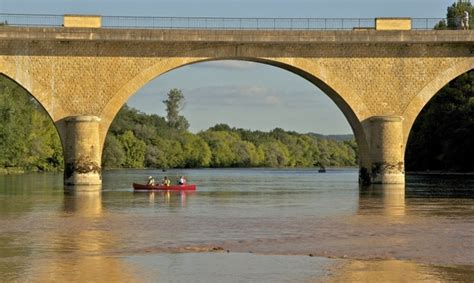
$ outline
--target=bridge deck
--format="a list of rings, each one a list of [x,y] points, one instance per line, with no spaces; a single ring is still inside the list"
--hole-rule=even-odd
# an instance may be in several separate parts
[[[97,29],[81,28],[66,28],[50,27],[46,28],[34,27],[21,27],[1,26],[0,31],[0,40],[31,40],[106,41],[143,41],[148,42],[152,41],[173,42],[196,42],[271,43],[387,43],[474,43],[474,30],[421,30],[399,31],[378,31],[371,29],[362,29],[333,31],[309,30],[215,30],[185,29],[115,29],[101,28]]]

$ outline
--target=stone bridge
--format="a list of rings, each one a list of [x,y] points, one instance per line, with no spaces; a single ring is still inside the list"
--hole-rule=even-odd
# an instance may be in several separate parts
[[[112,29],[73,21],[63,27],[28,27],[0,26],[0,72],[25,88],[47,111],[56,125],[62,141],[65,155],[65,185],[101,184],[101,158],[104,141],[113,118],[132,95],[154,78],[179,67],[199,62],[217,60],[244,60],[276,66],[305,78],[326,93],[344,114],[351,126],[360,149],[360,161],[361,177],[368,178],[375,183],[404,183],[404,162],[405,146],[415,119],[427,102],[445,85],[458,76],[474,68],[474,32],[467,30],[411,30],[402,26],[381,26],[377,28],[334,31],[306,30],[216,30],[194,29]]]

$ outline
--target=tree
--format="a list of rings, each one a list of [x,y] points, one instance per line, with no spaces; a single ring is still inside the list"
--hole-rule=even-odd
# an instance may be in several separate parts
[[[174,88],[169,91],[167,95],[168,95],[168,99],[162,102],[166,105],[167,117],[168,123],[171,128],[181,131],[185,131],[189,128],[189,124],[187,120],[186,120],[184,116],[180,116],[179,113],[184,107],[184,96],[181,90]]]
[[[191,168],[208,167],[210,164],[212,155],[211,150],[205,140],[199,136],[187,133],[182,136],[182,141],[181,139],[184,161],[183,167]]]
[[[234,136],[231,132],[219,131],[207,131],[199,134],[207,143],[212,153],[210,165],[212,167],[231,167],[235,163],[236,155],[232,147],[232,145],[236,138],[235,133]]]
[[[128,132],[132,133],[135,139],[141,141],[145,144],[144,157],[144,164],[139,166],[163,168],[232,167],[256,167],[260,166],[277,167],[310,167],[322,164],[329,166],[356,166],[356,147],[354,143],[322,139],[312,134],[301,134],[277,128],[270,132],[254,131],[236,128],[223,124],[217,124],[205,131],[195,135],[184,130],[173,129],[165,119],[157,115],[147,115],[124,105],[109,129],[109,135],[114,135],[120,146],[119,149],[113,140],[106,142],[104,152],[104,166],[108,167],[118,162],[111,162],[111,159],[120,160],[120,151],[123,151],[124,158],[130,154],[126,150],[130,145],[125,144],[123,136]],[[121,166],[130,167],[131,162],[124,159]]]
[[[118,168],[122,167],[125,162],[125,154],[124,149],[119,139],[114,135],[109,134],[106,138],[104,146],[102,161],[102,166],[109,168]]]
[[[436,94],[423,109],[416,120],[409,137],[407,145],[406,162],[406,168],[411,171],[430,170],[457,171],[474,171],[474,150],[472,146],[474,143],[474,71],[470,71],[453,80]]]
[[[123,165],[126,168],[144,168],[144,163],[145,157],[146,145],[143,141],[135,137],[132,131],[129,130],[119,137],[121,143],[125,154]]]
[[[459,0],[447,8],[447,22],[444,20],[440,21],[439,23],[435,25],[435,29],[459,29],[461,26],[461,20],[464,15],[464,11],[467,11],[469,14],[469,29],[473,29],[474,20],[473,15],[474,17],[474,8],[469,0]]]
[[[15,82],[4,76],[0,76],[0,164],[0,168],[17,167],[25,170],[38,171],[47,171],[56,170],[62,167],[63,161],[62,146],[57,132],[53,123],[47,113],[35,99],[24,89]]]
[[[289,159],[289,152],[287,147],[282,143],[278,141],[274,141],[272,142],[268,142],[261,145],[259,147],[264,153],[264,157],[263,166],[268,167],[283,167],[288,165]]]
[[[36,109],[38,110],[31,113],[31,125],[27,143],[29,144],[27,152],[28,159],[28,163],[27,167],[34,168],[41,171],[51,171],[57,169],[59,169],[63,162],[62,146],[56,129],[46,113],[43,109]]]
[[[147,145],[146,153],[145,158],[145,166],[147,167],[164,168],[168,168],[173,167],[172,161],[169,156],[172,154],[172,146],[169,140],[166,140],[158,136],[152,141],[152,144]]]

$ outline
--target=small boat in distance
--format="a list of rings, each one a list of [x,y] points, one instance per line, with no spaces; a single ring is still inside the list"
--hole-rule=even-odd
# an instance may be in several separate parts
[[[325,167],[323,166],[322,165],[318,171],[320,173],[325,173],[326,171]]]
[[[133,186],[134,190],[141,190],[146,191],[159,190],[164,191],[162,190],[179,191],[194,191],[196,190],[196,186],[195,184],[175,185],[166,186],[162,185],[149,185],[143,184],[133,183]]]

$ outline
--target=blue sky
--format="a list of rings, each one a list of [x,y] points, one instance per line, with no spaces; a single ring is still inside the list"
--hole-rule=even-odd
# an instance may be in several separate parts
[[[247,62],[231,61],[218,61],[187,66],[172,71],[157,78],[148,84],[129,100],[128,104],[144,112],[165,116],[165,109],[162,102],[170,88],[180,88],[186,97],[186,105],[182,113],[191,123],[191,131],[196,132],[219,123],[226,123],[233,126],[251,129],[269,130],[277,127],[300,132],[316,132],[326,134],[346,134],[352,132],[342,113],[328,97],[313,85],[290,72],[266,65]],[[447,7],[455,0],[265,0],[83,0],[0,0],[0,13],[64,14],[93,14],[113,16],[163,16],[262,17],[365,18],[388,17],[439,18],[445,17]]]

